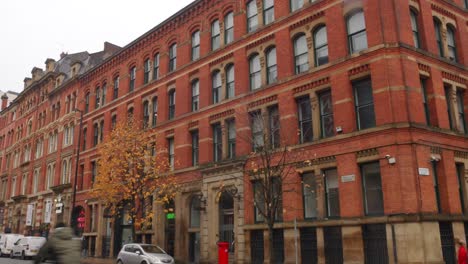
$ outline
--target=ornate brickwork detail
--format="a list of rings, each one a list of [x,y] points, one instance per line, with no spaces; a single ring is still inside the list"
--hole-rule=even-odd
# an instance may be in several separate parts
[[[441,154],[441,152],[442,152],[440,147],[433,146],[430,148],[431,154]]]
[[[295,94],[298,93],[321,86],[325,85],[330,84],[330,79],[329,77],[325,77],[325,78],[320,79],[309,83],[298,87],[294,88],[294,92]]]
[[[418,63],[418,67],[420,71],[424,71],[425,72],[430,73],[430,67],[427,65],[420,63]]]
[[[214,114],[216,115],[211,115],[209,118],[210,121],[216,120],[218,119],[232,115],[235,113],[234,109],[231,109],[220,113]]]
[[[219,58],[209,63],[210,68],[211,67],[215,65],[219,64],[224,61],[233,57],[233,53],[232,52],[227,54],[226,55]]]
[[[174,134],[175,130],[174,132],[174,129],[170,129],[166,131],[165,132],[165,136],[169,136]]]
[[[359,74],[370,71],[370,66],[369,64],[365,64],[349,70],[348,73],[349,76],[351,76]]]
[[[374,148],[370,149],[367,149],[359,151],[356,153],[356,157],[359,158],[363,158],[373,156],[375,156],[379,154],[378,149]]]
[[[459,151],[455,151],[454,154],[455,157],[457,158],[468,159],[468,152]]]
[[[273,95],[273,96],[268,97],[252,102],[248,104],[248,108],[252,108],[265,104],[272,102],[277,100],[277,95]]]
[[[456,16],[445,8],[438,6],[434,4],[431,5],[431,6],[433,10],[447,17],[449,17],[453,19],[456,19]]]
[[[466,84],[467,82],[467,80],[463,78],[458,76],[451,73],[445,72],[443,70],[442,74],[443,78],[456,82],[462,84]]]
[[[293,30],[297,28],[308,24],[312,22],[312,21],[321,17],[325,15],[324,11],[320,11],[320,12],[314,14],[298,22],[293,24],[290,26],[290,30]]]
[[[300,168],[314,166],[332,163],[336,162],[336,157],[334,156],[325,156],[327,157],[322,157],[309,160],[305,160],[297,163],[295,167]]]
[[[188,128],[190,129],[191,128],[197,127],[199,123],[198,120],[197,121],[193,121],[188,124]]]
[[[274,39],[274,34],[271,34],[263,38],[248,44],[246,47],[247,51],[248,50],[257,46],[261,44],[269,41]]]

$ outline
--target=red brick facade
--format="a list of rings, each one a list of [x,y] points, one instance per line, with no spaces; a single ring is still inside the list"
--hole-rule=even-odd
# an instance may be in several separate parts
[[[282,144],[314,155],[310,165],[299,169],[289,178],[295,191],[283,193],[283,218],[276,228],[283,231],[283,257],[285,263],[294,263],[294,219],[302,229],[312,228],[316,234],[315,255],[320,263],[331,261],[325,233],[328,226],[341,226],[342,258],[348,263],[371,262],[366,227],[381,224],[386,231],[387,255],[390,262],[408,263],[415,261],[419,263],[449,261],[441,248],[440,237],[419,247],[436,252],[421,257],[407,252],[403,244],[412,242],[398,236],[408,223],[437,229],[438,221],[451,221],[454,237],[464,236],[463,223],[468,220],[464,213],[468,208],[467,187],[465,179],[468,175],[468,70],[468,21],[463,1],[422,0],[362,1],[315,1],[291,12],[291,0],[274,0],[274,21],[265,26],[269,14],[263,14],[265,1],[256,1],[258,29],[248,33],[247,1],[198,0],[122,49],[107,43],[103,52],[89,55],[97,62],[91,63],[83,58],[75,75],[73,69],[76,64],[65,54],[55,65],[69,65],[71,70],[62,75],[59,71],[34,69],[32,79],[25,79],[25,88],[15,101],[0,112],[0,173],[4,214],[1,226],[17,232],[39,229],[44,222],[45,199],[54,201],[51,222],[68,221],[71,213],[71,194],[74,181],[79,118],[76,108],[84,112],[77,186],[77,204],[86,210],[85,236],[90,236],[93,255],[99,256],[116,253],[118,240],[114,229],[109,233],[103,207],[88,197],[87,192],[92,186],[93,164],[98,158],[94,141],[106,140],[112,128],[113,115],[118,122],[125,120],[130,109],[137,120],[149,119],[150,129],[159,134],[159,145],[168,148],[168,139],[174,139],[175,173],[183,187],[175,202],[175,257],[183,261],[191,260],[191,233],[200,235],[199,260],[207,262],[216,260],[216,242],[219,238],[219,205],[214,197],[222,182],[236,187],[238,191],[234,198],[235,249],[232,255],[237,263],[250,263],[257,247],[252,246],[252,232],[266,227],[255,222],[252,186],[241,179],[232,181],[227,174],[243,174],[242,159],[252,151],[251,143],[240,139],[250,137],[252,133],[248,113],[259,109],[266,112],[273,104],[278,106]],[[375,215],[368,211],[364,178],[365,164],[378,163],[383,213]],[[340,216],[336,219],[327,217],[323,173],[328,168],[337,168]],[[316,175],[317,216],[306,220],[301,175],[308,172]],[[346,22],[361,9],[365,22],[366,47],[356,53],[351,51],[348,33],[355,25]],[[310,99],[312,140],[302,144],[298,135],[300,119],[297,101],[305,96]],[[358,86],[364,80],[370,80],[371,98],[369,111],[374,113],[375,123],[364,129],[368,120],[361,120]],[[334,135],[323,138],[320,95],[330,90]],[[162,213],[156,215],[153,230],[140,235],[143,241],[167,245],[167,227]],[[201,212],[202,225],[190,229],[190,201],[194,193],[203,193],[207,209]],[[308,69],[297,74],[294,42],[302,33],[306,39]],[[327,62],[316,67],[316,30],[326,25]],[[219,123],[223,126],[223,162],[214,162],[212,125]],[[235,160],[227,160],[227,120],[235,120],[236,135]],[[259,54],[261,87],[251,90],[250,59]],[[219,70],[221,74],[222,89],[220,102],[213,103],[212,75]],[[267,51],[276,47],[276,80],[269,83]],[[192,131],[199,131],[199,165],[192,166]],[[213,33],[211,24],[218,19],[220,23],[220,49],[212,50]],[[227,96],[228,67],[234,65],[234,97]],[[199,80],[198,111],[192,111],[192,82]],[[192,34],[199,30],[199,58],[192,61]],[[225,18],[231,11],[233,15],[233,42],[225,43],[229,38]],[[33,226],[26,226],[27,204],[35,204]],[[177,44],[176,69],[170,72],[170,46]],[[73,141],[64,147],[64,135],[70,125],[74,125]],[[169,120],[170,94],[175,90],[175,116]],[[415,43],[410,10],[415,14],[419,47]],[[55,162],[53,183],[47,188],[47,170]],[[435,19],[441,22],[440,54],[434,24]],[[36,158],[36,141],[44,137],[43,154]],[[56,151],[49,151],[50,141],[55,130],[58,134]],[[64,204],[64,212],[55,214],[58,195]],[[433,240],[425,229],[419,233],[423,242]],[[155,55],[159,53],[158,78],[155,78]],[[30,146],[30,160],[23,158],[26,146]],[[132,67],[137,67],[132,91]],[[118,97],[113,95],[118,77]],[[34,170],[39,172],[35,190]],[[63,176],[64,159],[69,171]],[[144,102],[148,102],[148,114],[144,113]],[[15,163],[15,152],[23,156]],[[106,235],[114,241],[106,246]],[[46,112],[45,122],[39,118]],[[152,105],[157,99],[157,111]],[[22,183],[23,174],[28,183]],[[268,240],[264,231],[264,244]]]

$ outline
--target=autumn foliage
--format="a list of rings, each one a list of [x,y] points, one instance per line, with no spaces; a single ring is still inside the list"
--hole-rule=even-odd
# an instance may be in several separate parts
[[[133,228],[133,235],[135,240],[135,229],[140,230],[149,227],[152,220],[154,202],[167,203],[175,194],[177,187],[168,160],[168,156],[163,154],[164,150],[156,145],[156,134],[150,130],[144,130],[135,122],[131,121],[117,124],[108,138],[98,147],[99,159],[96,179],[93,185],[92,196],[100,201],[106,206],[109,213],[114,216],[127,217]]]

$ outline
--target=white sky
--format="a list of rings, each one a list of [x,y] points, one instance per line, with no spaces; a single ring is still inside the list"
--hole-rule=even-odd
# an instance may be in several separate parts
[[[0,91],[11,90],[17,92],[21,92],[23,88],[23,81],[25,77],[30,77],[32,68],[36,66],[44,69],[44,64],[47,58],[59,59],[61,52],[75,53],[83,51],[96,52],[103,49],[104,40],[123,47],[140,36],[193,1],[193,0],[53,0],[0,0]]]

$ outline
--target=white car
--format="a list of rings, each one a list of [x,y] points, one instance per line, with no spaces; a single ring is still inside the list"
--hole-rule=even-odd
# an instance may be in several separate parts
[[[117,260],[117,264],[174,264],[174,259],[163,250],[156,245],[146,244],[128,244],[124,245],[118,255]]]
[[[1,256],[6,255],[10,255],[14,243],[24,236],[19,234],[1,234],[0,237],[0,254]]]
[[[43,237],[37,237],[27,236],[29,237],[25,237],[21,238],[15,242],[11,251],[10,257],[13,258],[17,256],[22,258],[20,259],[23,259],[33,257],[37,255],[41,247],[46,243],[46,239]]]

